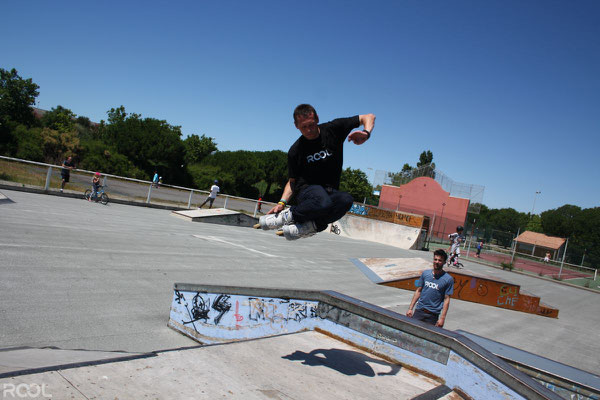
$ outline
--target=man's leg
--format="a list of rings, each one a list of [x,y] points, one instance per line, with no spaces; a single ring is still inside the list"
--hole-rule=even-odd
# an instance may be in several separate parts
[[[335,190],[330,193],[320,185],[310,185],[300,192],[297,199],[297,205],[291,208],[292,214],[295,222],[302,223],[310,221],[314,221],[318,232],[325,230],[328,224],[339,219],[351,208],[353,200],[349,194]]]
[[[215,198],[209,198],[209,209],[211,209],[213,205]]]

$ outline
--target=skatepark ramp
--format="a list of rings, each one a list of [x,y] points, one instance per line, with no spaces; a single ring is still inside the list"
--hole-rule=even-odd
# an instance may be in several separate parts
[[[362,205],[355,203],[347,214],[339,220],[330,225],[329,229],[332,233],[351,238],[376,242],[386,244],[405,249],[419,249],[423,246],[426,233],[422,228],[429,225],[424,216],[389,210],[380,209],[375,207]]]
[[[412,371],[419,375],[425,375],[440,383],[439,388],[447,388],[446,393],[454,392],[451,398],[492,399],[560,399],[558,395],[463,335],[428,325],[393,312],[333,291],[313,291],[286,289],[237,287],[175,283],[168,326],[203,344],[223,344],[308,331],[318,332]]]
[[[13,201],[2,193],[1,191],[0,194],[0,204],[14,203],[13,202]]]
[[[558,318],[559,309],[541,302],[540,297],[525,292],[517,285],[495,278],[487,277],[467,269],[457,269],[452,268],[444,270],[454,278],[454,289],[451,297],[457,299],[507,309],[529,313],[552,318]],[[431,262],[420,258],[367,258],[350,260],[376,284],[415,291],[417,287],[416,282],[424,270],[432,268]]]
[[[243,213],[222,208],[217,208],[213,209],[200,209],[180,211],[173,211],[172,214],[178,217],[190,220],[193,222],[200,222],[236,226],[251,227],[258,222],[258,219],[254,218]]]

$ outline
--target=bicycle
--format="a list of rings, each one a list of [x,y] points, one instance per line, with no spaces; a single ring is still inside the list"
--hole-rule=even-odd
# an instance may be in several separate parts
[[[335,234],[340,235],[341,232],[339,227],[337,225],[333,224],[332,224],[331,228],[331,232]]]
[[[91,198],[92,194],[92,190],[91,189],[87,189],[84,194],[84,198],[85,200],[98,202],[99,201],[104,205],[108,204],[109,199],[107,194],[105,193],[104,186],[99,186],[98,191],[97,190],[96,195],[93,199]]]
[[[460,262],[458,256],[457,258],[456,253],[452,253],[450,257],[448,258],[447,263],[448,267],[454,267],[458,269],[460,269],[464,268],[464,265]],[[453,262],[456,257],[456,263]]]

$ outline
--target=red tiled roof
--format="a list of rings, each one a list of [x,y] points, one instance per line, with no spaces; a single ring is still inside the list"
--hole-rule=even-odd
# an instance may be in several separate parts
[[[548,236],[544,234],[530,231],[526,231],[522,233],[515,239],[517,242],[531,244],[551,249],[558,249],[565,243],[566,239],[557,237]]]

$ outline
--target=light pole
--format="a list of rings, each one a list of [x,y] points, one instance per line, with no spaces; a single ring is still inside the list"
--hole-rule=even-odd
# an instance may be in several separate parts
[[[532,210],[530,216],[531,219],[533,216],[534,211],[535,207],[536,199],[537,199],[537,195],[541,194],[541,191],[536,191],[534,197],[533,205]]]
[[[438,228],[442,227],[441,226],[441,224],[443,219],[444,209],[446,204],[444,201],[442,204],[442,210],[440,220],[440,224],[439,222]],[[442,232],[442,236],[441,236],[443,240],[444,234],[443,230]]]
[[[373,173],[373,181],[371,181],[371,188],[372,186],[371,193],[372,193],[374,189],[374,183],[375,173]],[[363,204],[367,205],[366,204],[366,195],[363,200]],[[374,172],[373,168],[369,167],[367,167],[368,170],[373,170]]]

